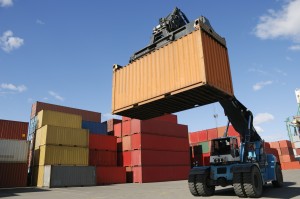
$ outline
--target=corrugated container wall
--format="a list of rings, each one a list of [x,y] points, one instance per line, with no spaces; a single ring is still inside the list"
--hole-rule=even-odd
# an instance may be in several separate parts
[[[62,127],[54,126],[47,125],[37,130],[36,136],[35,149],[37,149],[42,145],[56,145],[71,146],[88,147],[89,135],[89,134],[88,130]]]
[[[0,138],[0,162],[15,163],[26,163],[28,159],[29,146],[29,142],[28,142],[24,140],[1,140]]]
[[[59,146],[47,145],[49,146],[43,145],[45,146],[40,146],[40,149],[35,151],[35,154],[39,154],[40,155],[35,155],[35,165],[72,165],[87,166],[88,164],[88,155],[89,151],[88,148],[76,147]]]
[[[80,115],[70,114],[55,111],[43,110],[39,112],[37,118],[37,128],[40,128],[45,125],[50,125],[63,127],[76,128],[81,128],[82,117]]]
[[[196,105],[200,106],[218,101],[221,97],[233,95],[233,89],[227,49],[224,43],[220,42],[220,39],[216,39],[216,33],[211,33],[202,28],[200,28],[159,49],[148,54],[122,68],[114,69],[113,76],[113,86],[112,113],[120,115],[140,119],[147,119],[168,113],[172,113],[192,108]]]
[[[53,187],[65,187],[84,186],[92,186],[96,185],[96,172],[95,167],[91,166],[56,166],[46,165],[48,166],[44,166],[44,175],[43,186],[46,187],[52,188]]]
[[[89,121],[100,122],[101,122],[101,113],[90,111],[84,110],[68,107],[51,104],[41,102],[37,102],[32,105],[31,114],[31,118],[32,118],[38,114],[41,110],[49,110],[61,112],[78,115],[81,115],[83,120]]]
[[[26,163],[0,163],[0,188],[5,187],[5,188],[12,187],[25,187],[27,184],[27,174],[28,168]]]
[[[26,140],[27,136],[28,128],[28,123],[26,122],[11,121],[5,120],[0,120],[0,139],[11,139]]]

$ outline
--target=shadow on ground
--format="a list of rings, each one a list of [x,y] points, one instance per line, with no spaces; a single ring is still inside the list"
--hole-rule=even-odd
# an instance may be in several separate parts
[[[25,187],[23,188],[0,188],[0,198],[6,197],[19,196],[20,193],[26,193],[37,192],[41,192],[52,191],[48,189],[42,189],[34,187]]]
[[[270,184],[265,185],[264,188],[263,192],[262,197],[267,198],[293,198],[299,196],[300,196],[300,187],[295,187],[296,183],[294,182],[284,182],[284,186],[280,188],[275,188]],[[236,196],[232,187],[228,188],[225,188],[220,190],[216,190],[215,195],[218,196]]]

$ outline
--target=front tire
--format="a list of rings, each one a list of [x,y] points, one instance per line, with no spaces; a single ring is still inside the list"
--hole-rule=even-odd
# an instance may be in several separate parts
[[[199,195],[196,188],[196,175],[189,175],[188,183],[189,189],[192,195],[196,196],[200,196]]]
[[[276,180],[272,181],[272,183],[273,187],[274,187],[278,188],[283,186],[283,177],[281,168],[279,164],[276,164],[275,168],[275,172]]]
[[[195,177],[196,182],[195,186],[197,191],[199,195],[200,196],[210,196],[214,195],[215,191],[215,186],[208,185],[209,179],[209,175],[207,174],[203,174],[205,175],[196,175],[196,179]]]
[[[233,173],[233,186],[235,194],[239,197],[243,198],[247,197],[244,187],[243,182],[243,173]]]
[[[245,191],[245,192],[248,197],[255,198],[261,197],[263,189],[263,184],[260,171],[256,166],[254,166],[251,168],[251,172],[247,173],[243,173],[243,183]]]

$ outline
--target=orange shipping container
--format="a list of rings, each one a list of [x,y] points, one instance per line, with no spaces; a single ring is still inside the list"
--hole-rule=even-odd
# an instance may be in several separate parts
[[[126,67],[114,66],[113,75],[112,108],[112,113],[120,115],[140,119],[147,119],[168,113],[172,113],[216,102],[223,96],[233,96],[233,89],[229,61],[225,39],[221,37],[211,29],[200,21],[200,28],[196,29],[190,33],[156,50],[149,53],[127,65]]]

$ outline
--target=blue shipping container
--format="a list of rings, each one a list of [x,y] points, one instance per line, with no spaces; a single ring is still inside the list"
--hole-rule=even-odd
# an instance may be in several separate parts
[[[100,123],[100,122],[84,121],[82,121],[82,128],[84,129],[88,129],[90,133],[95,134],[107,134],[107,122]]]

